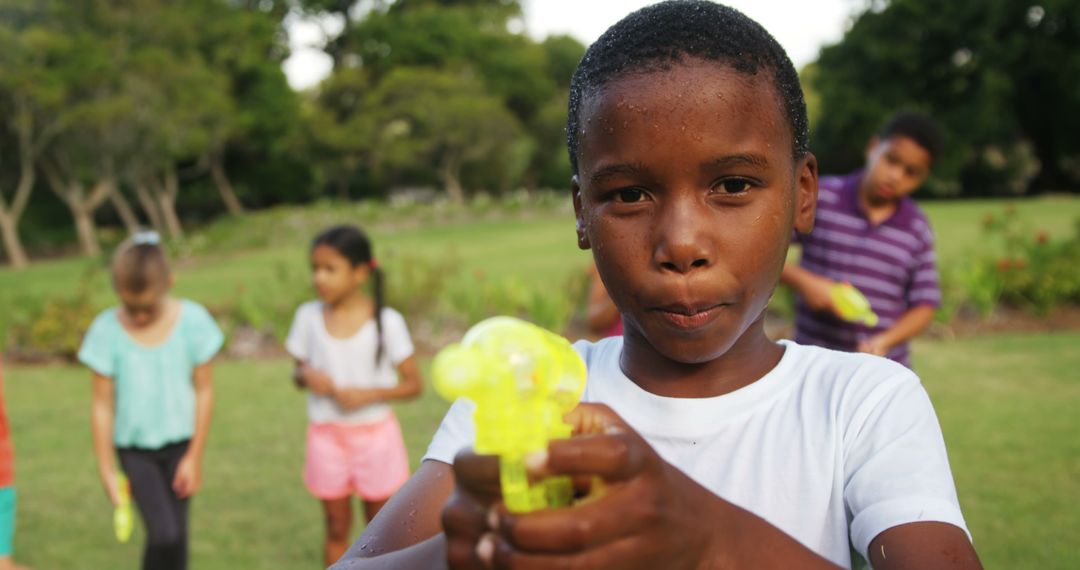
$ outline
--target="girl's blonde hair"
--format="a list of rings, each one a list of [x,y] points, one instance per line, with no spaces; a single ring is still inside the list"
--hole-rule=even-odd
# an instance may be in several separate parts
[[[153,287],[166,284],[171,274],[171,270],[158,233],[153,231],[139,231],[119,245],[114,254],[111,267],[112,278],[114,289],[139,294]]]

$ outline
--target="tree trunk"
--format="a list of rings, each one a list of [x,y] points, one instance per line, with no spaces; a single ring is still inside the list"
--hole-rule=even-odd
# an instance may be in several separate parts
[[[164,233],[164,228],[159,210],[157,205],[145,183],[141,180],[135,182],[133,185],[137,199],[149,222],[154,230],[160,234]]]
[[[126,232],[131,236],[139,230],[139,222],[129,202],[123,195],[118,184],[114,184],[112,190],[109,195],[109,199],[114,209],[117,213],[125,227]]]
[[[158,202],[166,228],[170,237],[177,239],[183,238],[183,231],[181,222],[176,212],[175,205],[176,199],[178,192],[178,180],[174,169],[170,167],[166,170],[164,183],[159,190],[158,195]]]
[[[4,244],[8,261],[11,267],[18,270],[25,268],[28,264],[28,259],[18,234],[17,228],[19,220],[11,213],[7,212],[5,208],[0,208],[0,236]]]
[[[460,182],[459,172],[461,168],[456,157],[449,153],[442,159],[439,170],[439,176],[442,181],[445,188],[452,201],[456,204],[464,204],[464,192]]]
[[[91,256],[100,256],[101,252],[96,233],[96,226],[93,219],[93,211],[84,204],[71,204],[71,210],[74,220],[81,251],[84,255]]]
[[[33,124],[32,118],[23,100],[19,97],[16,101],[17,113],[12,123],[18,135],[19,161],[20,165],[19,179],[9,208],[0,195],[0,231],[9,263],[13,268],[21,270],[27,266],[29,261],[18,233],[18,227],[36,180],[34,164],[37,148],[32,138]]]
[[[244,208],[235,193],[225,170],[222,153],[214,153],[211,159],[210,168],[211,176],[224,202],[228,212],[233,215],[239,215],[244,213]]]

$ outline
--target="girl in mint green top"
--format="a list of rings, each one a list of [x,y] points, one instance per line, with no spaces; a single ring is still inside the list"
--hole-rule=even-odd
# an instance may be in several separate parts
[[[134,340],[124,328],[117,315],[119,308],[111,308],[100,314],[89,328],[79,353],[79,360],[94,371],[113,379],[115,396],[114,443],[117,447],[156,449],[168,444],[190,439],[194,434],[195,411],[195,395],[192,378],[194,367],[209,361],[222,347],[224,336],[206,309],[194,301],[181,300],[178,320],[165,341],[157,346],[147,347]]]
[[[141,568],[159,570],[181,570],[187,568],[189,500],[201,485],[201,467],[213,406],[211,360],[223,344],[223,335],[206,309],[194,301],[173,299],[169,294],[174,280],[156,234],[142,232],[120,246],[112,262],[112,282],[121,304],[100,314],[87,331],[78,358],[91,369],[93,383],[92,432],[100,479],[113,506],[120,505],[120,484],[114,460],[118,459],[130,485],[129,489],[147,530]]]

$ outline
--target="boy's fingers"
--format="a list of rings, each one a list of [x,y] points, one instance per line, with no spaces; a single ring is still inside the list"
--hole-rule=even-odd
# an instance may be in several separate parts
[[[501,539],[496,541],[493,556],[494,568],[512,568],[516,570],[542,570],[584,568],[615,568],[626,569],[655,567],[654,563],[641,555],[639,545],[631,537],[609,543],[594,549],[579,552],[561,553],[528,552],[516,549],[513,545]]]
[[[543,465],[531,465],[534,474],[540,476],[556,474],[575,475],[596,475],[607,481],[623,481],[631,478],[640,473],[653,453],[646,443],[638,436],[630,431],[605,435],[580,436],[569,439],[552,441],[549,445],[546,461]]]
[[[564,421],[571,425],[575,435],[587,435],[607,433],[611,431],[622,431],[631,429],[625,421],[609,407],[603,404],[586,404],[579,405],[564,417]]]
[[[498,529],[502,537],[517,550],[541,553],[568,553],[584,551],[619,539],[629,535],[637,523],[632,509],[618,508],[620,499],[610,496],[599,500],[563,509],[544,510],[517,516],[504,513],[499,517]]]
[[[443,510],[441,520],[446,539],[447,549],[447,561],[452,569],[469,569],[490,568],[490,556],[488,561],[483,561],[480,557],[481,552],[478,546],[483,536],[490,534],[487,509],[463,492],[454,492]]]
[[[453,467],[456,484],[481,500],[493,500],[501,496],[499,473],[499,461],[497,456],[481,455],[476,454],[469,448],[458,453],[454,458]]]

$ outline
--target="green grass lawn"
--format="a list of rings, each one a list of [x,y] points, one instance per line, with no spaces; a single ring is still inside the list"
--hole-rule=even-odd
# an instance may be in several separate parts
[[[1075,412],[1080,396],[1080,381],[1074,371],[1080,368],[1080,334],[990,336],[946,342],[919,342],[915,360],[941,419],[965,516],[987,568],[1071,568],[1076,566],[1075,538],[1080,532],[1080,514],[1073,502],[1080,492],[1080,420]],[[300,480],[305,422],[303,397],[287,381],[287,361],[222,362],[216,369],[217,411],[205,467],[205,486],[192,507],[192,568],[318,568],[323,525],[319,505],[305,491]],[[16,541],[17,559],[40,570],[58,568],[91,570],[136,568],[142,534],[126,545],[117,545],[111,535],[111,513],[96,477],[89,433],[89,379],[84,369],[50,365],[46,367],[12,367],[7,370],[7,406],[16,447],[19,508]],[[414,467],[447,407],[428,389],[421,400],[398,407]]]

